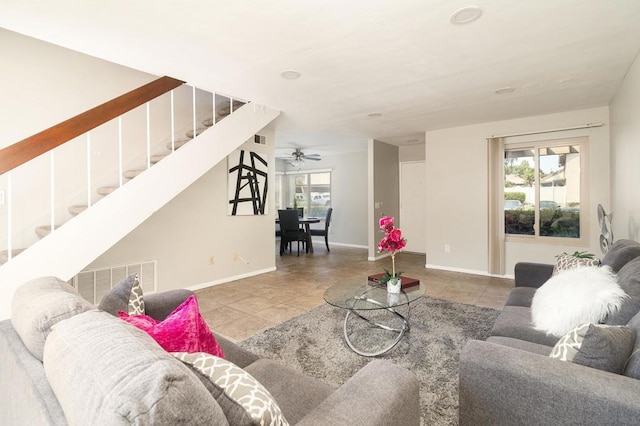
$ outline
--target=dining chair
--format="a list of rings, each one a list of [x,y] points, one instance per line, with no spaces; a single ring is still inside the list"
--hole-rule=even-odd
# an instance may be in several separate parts
[[[298,210],[288,209],[286,210],[278,210],[279,222],[281,233],[280,255],[283,255],[288,244],[290,248],[291,253],[291,243],[297,240],[298,246],[298,257],[300,253],[300,242],[302,242],[305,249],[308,236],[305,230],[300,228]]]
[[[332,214],[333,208],[329,208],[326,215],[325,220],[325,225],[324,229],[311,229],[310,232],[311,236],[324,236],[327,249],[330,252],[328,241],[329,228]]]
[[[288,210],[296,210],[297,208],[298,214],[298,215],[300,218],[304,217],[304,207],[296,207],[298,208],[291,207],[287,207]]]

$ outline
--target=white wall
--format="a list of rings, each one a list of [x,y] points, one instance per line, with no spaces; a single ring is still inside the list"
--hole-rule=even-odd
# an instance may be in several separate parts
[[[88,270],[130,264],[143,261],[157,260],[158,291],[188,287],[195,288],[226,281],[275,269],[274,198],[269,196],[268,214],[260,216],[229,216],[227,212],[228,205],[227,182],[227,162],[223,161],[154,214],[145,222],[87,267]],[[267,146],[258,145],[249,140],[240,148],[268,154],[269,158],[269,185],[273,189],[275,172],[274,157],[274,133],[267,128],[258,133],[267,137]],[[233,261],[235,252],[249,263],[239,260]],[[210,264],[210,257],[214,257],[214,265]]]
[[[615,239],[625,238],[640,240],[640,59],[637,57],[628,72],[621,86],[618,90],[610,106],[611,118],[611,132],[612,210],[613,214],[612,226]]]
[[[0,69],[0,91],[3,100],[0,104],[0,148],[5,147],[133,89],[154,80],[155,76],[118,65],[28,37],[0,28],[0,49],[3,65]]]
[[[415,145],[410,145],[400,146],[398,150],[399,158],[399,162],[416,161],[425,161],[425,144],[417,144]]]
[[[597,108],[452,128],[426,132],[426,177],[427,207],[425,218],[427,225],[427,266],[479,273],[487,273],[487,201],[488,197],[487,176],[487,153],[486,138],[495,135],[518,133],[582,125],[589,123],[604,122],[603,127],[514,138],[510,138],[510,142],[553,139],[564,137],[588,136],[590,140],[589,206],[591,214],[588,227],[590,244],[586,247],[549,246],[537,244],[507,243],[506,252],[506,274],[512,274],[515,263],[522,261],[553,263],[555,255],[563,251],[580,249],[600,254],[598,240],[599,234],[596,207],[601,202],[606,210],[609,206],[609,142],[608,107]],[[448,254],[443,250],[446,243],[452,248]]]

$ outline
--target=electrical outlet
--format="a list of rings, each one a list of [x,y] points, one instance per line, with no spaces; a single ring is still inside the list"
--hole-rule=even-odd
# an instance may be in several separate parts
[[[451,248],[449,244],[445,244],[444,249],[445,253],[449,253],[451,252]]]
[[[238,256],[239,257],[237,252],[234,252],[233,255],[233,260],[234,262],[238,260]]]
[[[213,256],[212,255],[209,259],[209,265],[214,265],[215,263],[215,257]]]

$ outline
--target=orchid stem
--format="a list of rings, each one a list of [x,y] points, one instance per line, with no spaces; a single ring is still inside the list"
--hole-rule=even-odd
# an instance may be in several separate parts
[[[392,278],[395,278],[395,253],[392,253],[391,258],[392,256]]]

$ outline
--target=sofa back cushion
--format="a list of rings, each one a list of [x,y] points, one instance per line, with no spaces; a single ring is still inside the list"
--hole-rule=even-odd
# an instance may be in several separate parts
[[[607,252],[600,263],[603,265],[610,266],[614,273],[616,273],[625,265],[630,261],[640,256],[640,243],[632,240],[621,239],[615,242]]]
[[[631,354],[628,359],[625,366],[624,375],[638,379],[640,379],[640,312],[633,316],[627,325],[634,330],[636,335],[635,344]]]
[[[198,378],[184,365],[164,350],[147,334],[105,312],[92,310],[63,321],[55,325],[45,344],[44,357],[45,374],[70,424],[120,425],[141,424],[228,424],[221,409]]]
[[[71,317],[93,308],[93,305],[86,300],[70,285],[55,277],[42,277],[26,282],[15,290],[11,306],[11,323],[25,345],[36,358],[42,361],[44,345],[53,325],[60,321]]]
[[[624,325],[628,323],[634,315],[640,311],[640,256],[630,261],[621,268],[617,274],[617,280],[618,284],[628,296],[622,303],[618,311],[609,315],[603,322],[610,325]]]

